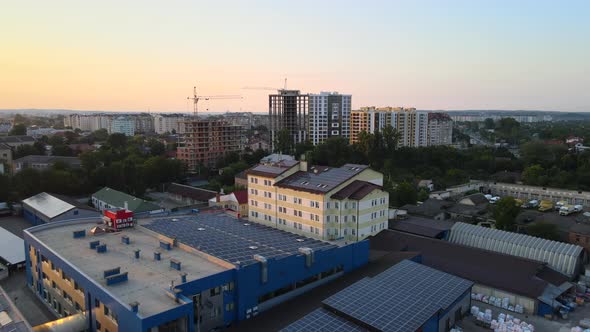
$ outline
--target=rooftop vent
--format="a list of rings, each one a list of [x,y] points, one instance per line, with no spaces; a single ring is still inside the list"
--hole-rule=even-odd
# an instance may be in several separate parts
[[[181,262],[175,259],[170,259],[170,267],[179,271],[181,270]]]
[[[186,283],[187,281],[187,274],[186,272],[182,272],[180,275],[181,277],[181,281],[182,283]]]
[[[139,302],[135,301],[136,302],[129,303],[129,305],[131,308],[132,312],[137,313],[138,311]]]
[[[117,267],[115,268],[103,271],[103,278],[107,279],[106,278],[113,275],[120,274],[120,267]]]
[[[299,238],[295,240],[298,242],[303,242],[306,240]]]
[[[155,253],[154,251],[154,260],[159,261],[161,260],[161,253],[156,251]]]
[[[254,250],[259,248],[256,246],[249,246],[248,248]]]
[[[80,230],[76,231],[73,231],[73,238],[81,238],[85,237],[86,233],[86,231],[84,230]]]
[[[160,247],[167,250],[171,250],[171,244],[169,242],[161,241],[160,242]]]
[[[124,273],[117,274],[109,276],[106,279],[106,283],[107,285],[111,285],[123,282],[128,280],[128,272],[124,272]]]
[[[130,244],[130,240],[128,236],[122,236],[121,240],[122,242],[123,243],[128,245]]]
[[[107,245],[105,244],[100,245],[96,246],[96,249],[97,253],[103,253],[107,252]]]
[[[96,240],[98,241],[91,241],[89,244],[90,249],[96,249],[97,246],[100,245],[100,241]]]
[[[245,226],[249,226],[251,224],[247,223],[242,224]]]
[[[141,258],[140,257],[140,251],[141,251],[140,249],[136,249],[135,251],[134,249],[134,257],[137,259]]]

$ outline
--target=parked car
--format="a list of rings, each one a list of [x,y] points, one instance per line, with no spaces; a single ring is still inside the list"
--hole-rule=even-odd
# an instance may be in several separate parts
[[[559,215],[566,216],[571,214],[575,212],[575,210],[573,206],[569,205],[565,205],[561,207],[559,211]]]

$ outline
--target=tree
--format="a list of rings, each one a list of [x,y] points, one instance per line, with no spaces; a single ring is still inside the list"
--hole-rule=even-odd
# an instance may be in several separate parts
[[[417,204],[417,192],[415,186],[408,182],[402,182],[396,186],[391,193],[390,191],[390,199],[391,203],[395,206],[400,207],[407,204]]]
[[[286,154],[290,154],[293,147],[293,141],[289,130],[285,128],[280,130],[276,133],[276,135],[274,144],[275,146],[275,152],[283,153]]]
[[[40,144],[39,146],[36,141],[36,143],[32,145],[21,145],[16,148],[14,154],[14,159],[17,159],[25,156],[32,155],[42,155],[45,153],[45,149]]]
[[[382,130],[382,134],[383,144],[382,144],[386,154],[389,155],[393,153],[397,148],[399,141],[401,137],[400,133],[390,125],[386,125]]]
[[[127,138],[124,134],[120,133],[114,133],[109,136],[107,140],[107,144],[113,149],[117,150],[121,150],[125,148],[127,143]]]
[[[418,191],[417,196],[417,200],[422,202],[428,199],[430,195],[429,191],[425,188],[422,188]]]
[[[541,180],[542,176],[546,173],[545,172],[544,168],[540,165],[536,164],[528,167],[524,169],[522,176],[525,183],[531,185],[542,185]]]
[[[487,129],[493,129],[495,128],[495,124],[493,119],[491,118],[486,118],[484,121],[484,127]]]
[[[494,206],[493,215],[496,222],[496,228],[501,230],[512,231],[515,229],[515,217],[520,213],[520,208],[518,207],[514,198],[509,196],[505,196],[498,201]]]
[[[57,146],[52,146],[52,154],[56,156],[73,156],[74,154],[73,150],[68,146],[64,145],[55,145]]]
[[[15,124],[11,130],[10,129],[9,135],[19,136],[26,135],[26,129],[27,129],[25,124],[19,123],[20,124]]]
[[[153,156],[157,156],[164,155],[166,151],[166,147],[164,144],[157,140],[152,138],[148,142],[148,146],[150,150],[151,155]]]
[[[526,228],[526,231],[528,235],[550,240],[559,241],[560,239],[559,233],[558,229],[556,225],[542,222],[538,222],[533,224]]]
[[[107,129],[102,128],[104,129],[99,129],[93,132],[92,133],[91,135],[94,139],[95,140],[99,142],[106,142],[109,136]]]

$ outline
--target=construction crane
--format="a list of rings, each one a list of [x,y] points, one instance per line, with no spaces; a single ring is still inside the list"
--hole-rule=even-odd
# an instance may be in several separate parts
[[[194,107],[193,110],[193,115],[196,119],[198,115],[198,102],[201,100],[222,99],[242,99],[243,97],[239,95],[222,95],[206,96],[202,96],[197,94],[196,85],[193,90],[193,97],[187,97],[187,100],[193,100]]]
[[[287,78],[285,78],[284,81],[284,86],[281,90],[281,88],[263,87],[256,86],[250,87],[251,86],[244,87],[241,89],[252,90],[270,90],[274,91],[287,90]]]

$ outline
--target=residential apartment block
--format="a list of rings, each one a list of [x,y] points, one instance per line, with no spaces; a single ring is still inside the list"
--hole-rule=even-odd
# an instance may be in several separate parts
[[[113,117],[107,114],[71,114],[64,117],[64,127],[70,127],[73,129],[79,129],[83,131],[95,131],[101,129],[107,129],[110,134],[111,128],[111,124]]]
[[[350,133],[351,95],[342,95],[335,92],[322,92],[319,94],[309,94],[309,108],[308,139],[315,145],[322,143],[329,137],[338,136],[349,139]]]
[[[365,131],[369,133],[373,133],[380,130],[389,125],[398,131],[400,135],[399,147],[423,147],[433,145],[450,145],[452,141],[452,121],[447,121],[448,115],[441,113],[431,113],[423,111],[418,111],[414,108],[390,107],[377,108],[375,107],[365,107],[351,112],[350,139],[350,143],[357,143],[359,133]]]
[[[153,116],[154,125],[154,129],[157,134],[174,133],[178,133],[180,129],[179,122],[184,121],[186,117],[181,114],[158,114]]]
[[[339,168],[316,166],[308,168],[306,161],[283,160],[276,162],[257,165],[248,171],[249,220],[258,223],[319,239],[330,240],[359,241],[387,227],[389,194],[382,189],[383,175],[364,165],[347,164]]]
[[[288,90],[280,89],[277,94],[269,95],[269,111],[271,139],[273,150],[277,133],[284,129],[289,131],[293,144],[304,142],[307,138],[307,123],[309,96],[308,94],[301,94],[299,90]]]
[[[123,134],[127,136],[134,136],[135,132],[135,128],[136,122],[134,118],[130,117],[121,116],[112,120],[110,133],[119,133]]]
[[[228,124],[225,120],[205,120],[188,118],[184,121],[179,122],[180,133],[179,138],[179,144],[177,150],[177,158],[186,162],[189,172],[194,172],[198,170],[199,165],[214,168],[218,159],[231,152],[238,152],[242,150],[241,137],[242,127]]]
[[[452,141],[453,123],[449,115],[445,113],[428,113],[428,146],[447,145],[451,145]]]

